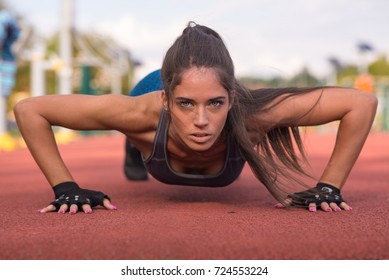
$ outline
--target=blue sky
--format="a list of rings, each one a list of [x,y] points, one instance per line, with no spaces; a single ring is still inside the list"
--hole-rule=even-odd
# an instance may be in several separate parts
[[[362,40],[368,42],[376,49],[371,55],[371,59],[381,53],[389,54],[389,15],[389,0],[295,0],[291,1],[275,0],[189,0],[74,0],[75,8],[75,27],[83,31],[106,34],[130,50],[135,57],[144,63],[139,72],[143,74],[159,66],[166,50],[190,20],[212,27],[222,35],[233,57],[238,75],[257,74],[291,76],[306,66],[316,75],[325,76],[330,72],[329,57],[334,56],[346,63],[358,63],[360,57],[357,50],[357,43]],[[43,35],[47,36],[58,28],[62,0],[4,0],[12,9],[21,15]]]

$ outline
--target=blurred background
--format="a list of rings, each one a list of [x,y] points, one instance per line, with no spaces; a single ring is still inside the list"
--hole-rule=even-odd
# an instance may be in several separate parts
[[[389,31],[389,1],[385,0],[242,0],[236,1],[214,0],[144,0],[140,1],[106,0],[0,0],[0,39],[2,55],[0,73],[1,90],[0,115],[0,150],[11,150],[20,145],[14,140],[18,133],[12,112],[13,105],[22,98],[47,94],[127,94],[138,80],[161,65],[164,54],[189,21],[209,26],[221,34],[234,60],[238,78],[250,87],[269,87],[335,85],[359,88],[379,96],[379,107],[373,131],[389,131]],[[334,131],[332,125],[316,129],[322,132]]]

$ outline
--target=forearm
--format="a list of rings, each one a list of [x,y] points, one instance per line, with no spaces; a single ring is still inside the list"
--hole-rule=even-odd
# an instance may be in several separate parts
[[[377,100],[372,96],[367,98],[357,106],[343,116],[340,122],[337,136],[333,152],[327,165],[320,179],[321,182],[328,183],[337,187],[342,188],[358,157],[362,149],[373,123],[377,105]]]
[[[73,179],[69,171],[63,161],[58,150],[50,123],[36,111],[32,108],[28,108],[28,104],[18,104],[15,108],[15,114],[19,129],[34,159],[52,187],[59,183],[66,181],[72,181]]]

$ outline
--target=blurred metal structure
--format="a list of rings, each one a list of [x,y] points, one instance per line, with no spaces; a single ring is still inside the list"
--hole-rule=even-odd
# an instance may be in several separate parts
[[[62,0],[61,19],[60,27],[59,48],[59,54],[62,64],[62,65],[58,72],[59,81],[58,92],[60,94],[68,94],[72,93],[72,55],[72,41],[71,36],[73,27],[74,13],[74,4],[73,0]]]

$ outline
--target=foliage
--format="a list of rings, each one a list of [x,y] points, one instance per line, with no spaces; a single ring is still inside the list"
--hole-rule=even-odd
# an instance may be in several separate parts
[[[389,76],[389,63],[387,58],[385,55],[381,55],[378,59],[371,64],[370,65],[368,68],[369,73],[376,76]]]
[[[323,84],[323,82],[312,74],[309,69],[305,67],[298,73],[294,76],[288,79],[284,78],[280,76],[275,76],[268,78],[254,77],[246,76],[239,79],[242,83],[249,87],[253,88],[268,87],[277,87],[298,86],[302,87],[311,86],[318,86]]]

